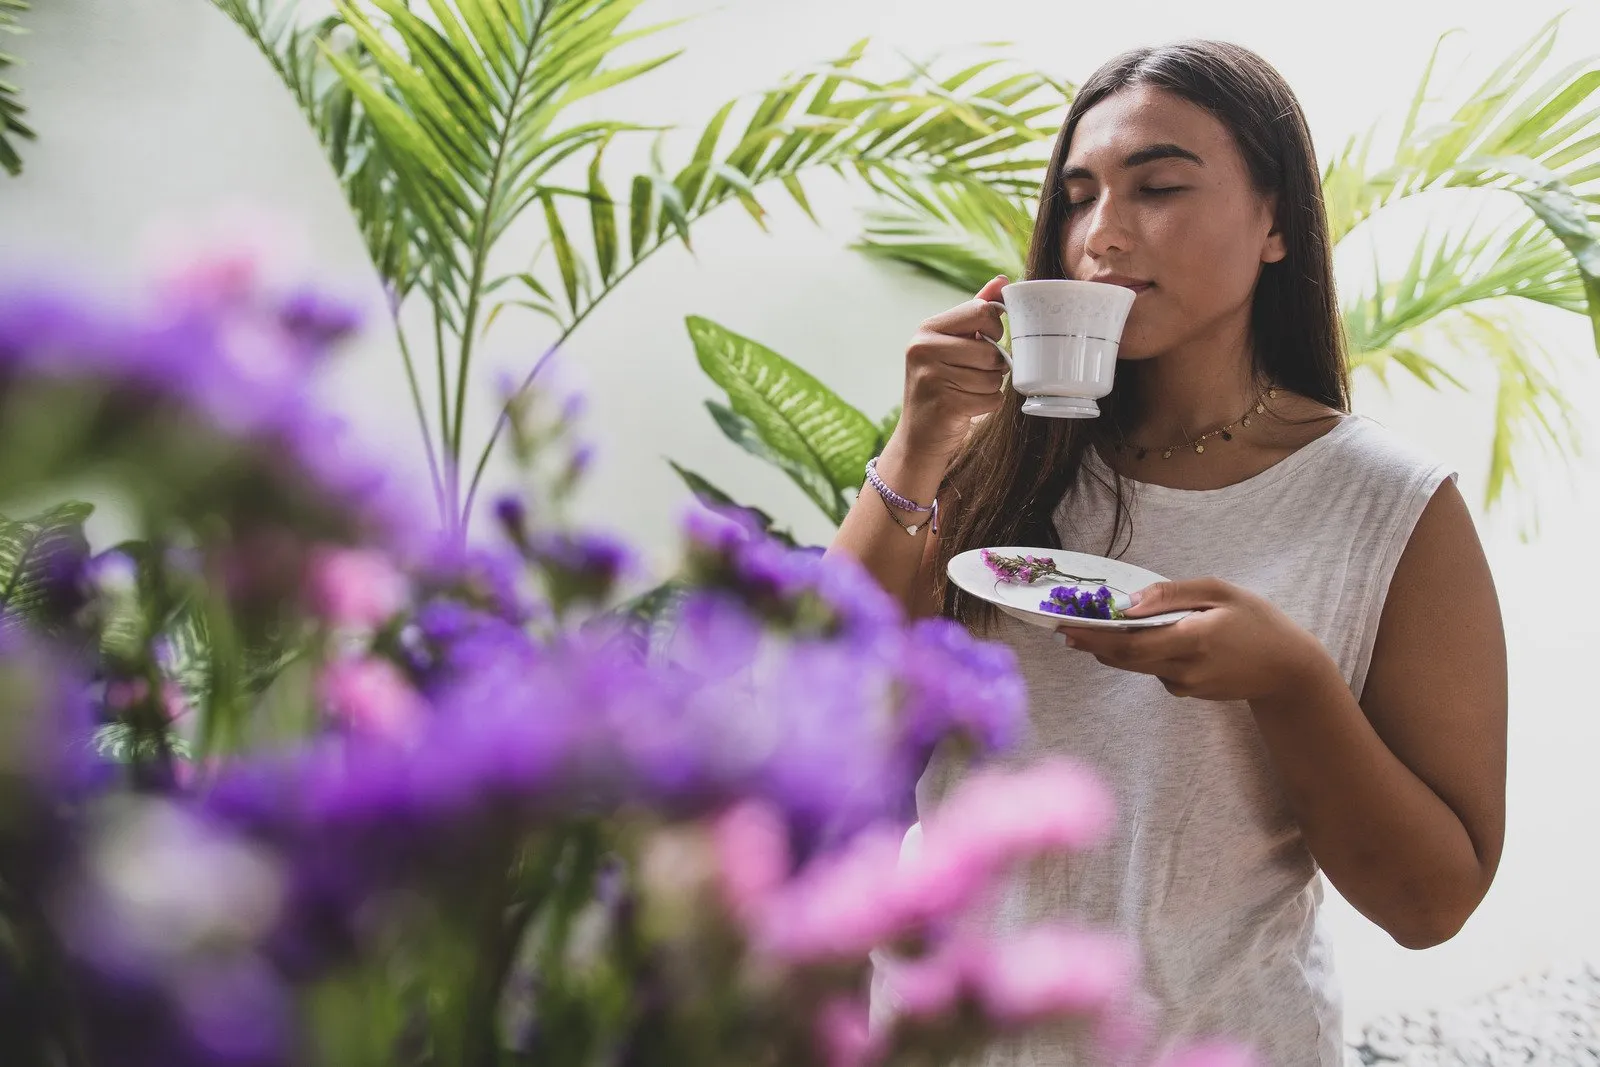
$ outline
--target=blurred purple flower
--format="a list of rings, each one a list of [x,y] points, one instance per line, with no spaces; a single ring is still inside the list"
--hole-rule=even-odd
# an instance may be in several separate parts
[[[1015,653],[1006,645],[977,640],[962,625],[947,619],[918,620],[908,631],[899,671],[903,692],[904,732],[916,758],[925,758],[940,739],[952,733],[964,734],[981,751],[1006,750],[1020,741],[1027,727],[1026,688],[1017,670]]]
[[[230,287],[250,281],[243,276],[226,283],[216,299],[187,295],[142,317],[100,312],[72,300],[45,295],[15,296],[0,301],[0,396],[34,384],[73,384],[96,419],[83,425],[85,435],[103,423],[107,433],[129,435],[143,425],[153,433],[178,436],[211,462],[195,468],[192,477],[210,479],[185,498],[238,509],[243,517],[268,504],[262,493],[276,494],[279,504],[317,511],[321,523],[347,538],[357,533],[408,539],[417,527],[421,501],[412,498],[376,466],[350,454],[342,424],[317,408],[310,395],[305,365],[340,335],[347,315],[303,293],[284,303],[265,298],[241,299]],[[302,336],[284,330],[285,320],[309,331]],[[234,463],[217,462],[227,453],[238,454]],[[38,472],[53,478],[65,472]]]
[[[557,532],[540,534],[531,539],[528,549],[531,556],[543,570],[552,601],[558,608],[577,603],[601,604],[610,597],[618,582],[631,573],[637,564],[630,548],[618,539],[606,534]]]

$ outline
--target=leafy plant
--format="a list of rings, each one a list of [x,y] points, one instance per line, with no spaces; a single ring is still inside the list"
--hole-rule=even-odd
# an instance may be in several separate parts
[[[1484,503],[1499,502],[1524,445],[1542,444],[1567,454],[1578,447],[1578,427],[1542,365],[1544,360],[1511,310],[1518,299],[1587,316],[1600,346],[1600,60],[1588,59],[1548,71],[1559,18],[1510,55],[1463,103],[1441,114],[1433,99],[1440,40],[1386,154],[1376,150],[1380,126],[1352,139],[1325,170],[1322,184],[1333,238],[1347,260],[1366,227],[1380,225],[1388,208],[1451,190],[1478,194],[1488,206],[1510,200],[1522,216],[1508,225],[1470,223],[1424,234],[1401,272],[1376,263],[1369,281],[1342,309],[1353,365],[1382,381],[1396,367],[1434,388],[1462,386],[1452,367],[1473,359],[1486,360],[1500,382]],[[1020,277],[1038,193],[1037,185],[1022,197],[950,185],[917,197],[893,196],[890,206],[872,211],[860,249],[875,258],[904,264],[969,294],[999,273]]]
[[[61,590],[90,552],[83,525],[93,510],[92,504],[74,501],[61,504],[28,518],[16,520],[0,517],[0,637],[13,639],[25,628],[60,636],[69,626],[68,610],[63,609]]]
[[[35,132],[22,120],[26,110],[20,101],[21,91],[16,85],[0,76],[0,168],[13,176],[19,174],[23,166],[16,141],[35,139]],[[18,21],[18,13],[31,9],[27,0],[0,0],[0,36],[25,33]],[[18,62],[15,58],[0,47],[0,75]]]
[[[112,1064],[464,1067],[495,1065],[678,1067],[915,1067],[1046,1027],[1115,1039],[1116,1063],[1218,1064],[1214,1043],[1179,1056],[1137,1034],[1137,952],[1119,936],[1061,922],[971,937],[993,890],[1024,865],[1094,847],[1111,831],[1110,794],[1088,771],[1061,759],[962,783],[941,806],[940,832],[903,861],[900,814],[932,752],[959,746],[979,758],[1014,745],[1026,732],[1026,692],[1012,662],[950,620],[909,621],[856,563],[783,548],[713,515],[691,519],[672,618],[651,603],[629,605],[644,640],[619,632],[604,611],[632,555],[626,545],[554,522],[544,499],[510,495],[495,502],[502,538],[470,548],[427,536],[374,492],[375,472],[346,453],[303,373],[352,321],[311,294],[256,291],[249,269],[222,294],[183,284],[147,314],[104,313],[71,300],[0,300],[0,447],[0,469],[0,500],[29,499],[77,484],[105,485],[151,537],[86,560],[78,504],[5,528],[5,560],[103,628],[101,646],[13,632],[0,645],[0,1005],[7,1063]],[[229,722],[246,668],[239,652],[274,622],[305,635],[307,685],[280,694],[287,730],[256,730],[259,702]],[[170,669],[191,642],[210,663],[197,739],[171,733],[183,680]],[[887,1027],[869,1031],[867,988],[879,947],[891,986],[920,992]],[[258,359],[247,371],[231,359],[240,336]],[[518,423],[513,440],[531,444],[549,435]]]
[[[548,319],[554,334],[549,352],[527,371],[522,388],[609,294],[655,253],[679,241],[692,251],[692,228],[708,213],[735,202],[765,228],[767,189],[776,187],[810,213],[805,181],[822,170],[856,178],[883,193],[916,199],[923,189],[990,188],[1020,195],[1036,183],[1044,160],[1026,150],[1048,140],[1064,89],[1041,74],[1005,71],[995,58],[943,75],[921,64],[899,79],[880,81],[863,74],[864,41],[829,63],[786,77],[774,89],[727,102],[705,123],[687,160],[669,165],[661,129],[615,120],[570,121],[572,106],[657,70],[679,55],[670,51],[632,62],[616,62],[617,50],[649,39],[670,24],[633,26],[644,0],[429,0],[425,14],[406,0],[337,0],[332,18],[301,27],[292,0],[214,0],[262,49],[305,111],[342,183],[375,265],[391,288],[402,355],[443,518],[454,529],[464,528],[489,457],[508,423],[503,411],[469,465],[465,405],[485,331],[509,308],[527,309]],[[421,347],[399,320],[399,307],[414,295],[430,305],[436,411],[430,414],[412,352]],[[604,162],[611,145],[645,135],[654,137],[647,169],[618,180]],[[527,268],[505,272],[496,265],[517,222],[531,222],[541,235]]]

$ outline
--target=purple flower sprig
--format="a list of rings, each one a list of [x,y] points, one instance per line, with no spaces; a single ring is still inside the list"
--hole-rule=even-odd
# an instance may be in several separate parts
[[[1040,610],[1069,617],[1115,620],[1125,618],[1124,613],[1114,605],[1111,590],[1103,585],[1093,591],[1089,591],[1067,586],[1058,586],[1052,589],[1049,597],[1040,603]]]
[[[1053,559],[1047,556],[1008,556],[985,548],[981,553],[984,562],[999,581],[1016,584],[1032,584],[1047,578],[1053,578],[1079,584],[1090,584],[1104,581],[1106,579],[1077,576],[1067,573],[1057,568]]]

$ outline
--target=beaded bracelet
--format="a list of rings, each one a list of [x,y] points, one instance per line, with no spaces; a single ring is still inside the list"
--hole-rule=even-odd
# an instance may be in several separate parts
[[[882,479],[876,471],[877,458],[873,457],[866,465],[866,474],[869,482],[885,504],[912,513],[931,513],[931,528],[934,533],[938,534],[938,501],[936,497],[930,506],[922,506],[894,492]],[[900,522],[891,509],[890,514],[908,535],[915,536],[921,528],[921,524],[906,525]]]

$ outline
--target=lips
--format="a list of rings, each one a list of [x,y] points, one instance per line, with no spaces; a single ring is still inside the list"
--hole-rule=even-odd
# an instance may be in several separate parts
[[[1120,286],[1141,293],[1153,286],[1152,282],[1119,275],[1102,275],[1088,279],[1093,281]]]

